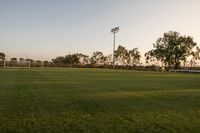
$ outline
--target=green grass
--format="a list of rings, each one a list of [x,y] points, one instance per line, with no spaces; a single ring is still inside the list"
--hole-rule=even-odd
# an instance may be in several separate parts
[[[129,132],[178,132],[200,132],[200,75],[196,74],[167,73],[151,72],[143,72],[119,70],[91,69],[0,69],[0,132],[53,132],[57,133],[62,132],[112,132],[116,133]]]

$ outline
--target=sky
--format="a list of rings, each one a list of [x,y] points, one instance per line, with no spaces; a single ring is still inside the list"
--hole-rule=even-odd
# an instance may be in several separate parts
[[[4,52],[7,56],[7,59],[14,57],[20,58],[20,57],[44,60],[50,60],[55,57],[80,52],[91,56],[94,51],[101,51],[106,55],[112,54],[113,44],[113,36],[110,31],[113,28],[117,26],[120,28],[119,33],[116,34],[116,48],[118,45],[122,45],[129,49],[138,48],[142,55],[153,48],[153,43],[166,32],[171,31],[175,31],[179,32],[183,35],[188,35],[193,37],[195,42],[200,43],[200,0],[0,0],[0,52]]]

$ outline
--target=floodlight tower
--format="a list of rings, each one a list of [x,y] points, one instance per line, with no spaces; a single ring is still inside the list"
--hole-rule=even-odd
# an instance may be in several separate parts
[[[116,28],[111,29],[111,33],[114,35],[113,46],[113,70],[115,67],[115,59],[114,55],[115,49],[115,35],[118,31],[119,33],[119,27],[114,27]]]

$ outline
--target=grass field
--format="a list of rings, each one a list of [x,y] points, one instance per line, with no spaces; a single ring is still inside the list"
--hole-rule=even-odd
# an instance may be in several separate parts
[[[153,72],[143,72],[120,70],[92,69],[0,69],[0,132],[53,132],[57,133],[62,132],[113,132],[117,133],[128,132],[193,132],[195,133],[200,132],[200,75],[196,74],[165,73]]]

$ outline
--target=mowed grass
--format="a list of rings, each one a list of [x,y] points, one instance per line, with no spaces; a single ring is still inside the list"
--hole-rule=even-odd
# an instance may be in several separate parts
[[[84,132],[88,133],[101,132],[112,132],[116,133],[129,132],[184,132],[200,132],[200,74],[165,73],[157,72],[143,72],[123,70],[89,69],[36,69],[0,69],[0,132],[53,132],[57,133],[62,132]]]

